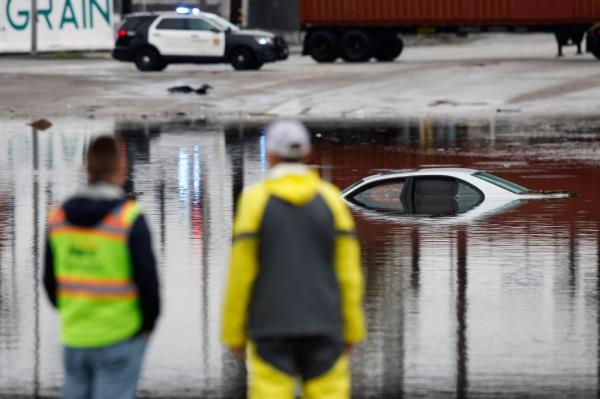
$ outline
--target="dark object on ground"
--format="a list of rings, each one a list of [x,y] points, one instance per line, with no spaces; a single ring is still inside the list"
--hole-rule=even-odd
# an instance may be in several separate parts
[[[517,113],[521,112],[521,108],[498,108],[497,111],[499,113]]]
[[[208,90],[213,89],[213,87],[207,84],[203,84],[200,88],[196,89],[195,92],[200,95],[204,95],[208,93]]]
[[[53,124],[49,121],[45,119],[42,118],[29,123],[29,126],[33,127],[35,129],[39,130],[44,131],[50,128]]]
[[[185,85],[183,86],[177,86],[169,88],[168,91],[170,93],[182,93],[187,94],[195,90],[190,86]]]
[[[188,85],[176,86],[169,88],[168,91],[170,93],[179,93],[188,94],[194,92],[200,95],[204,95],[208,93],[208,90],[213,89],[213,87],[207,84],[203,84],[202,86],[197,89],[195,89]]]
[[[577,55],[583,54],[581,49],[583,40],[586,33],[585,27],[560,27],[555,32],[555,37],[557,42],[558,48],[558,52],[557,56],[562,58],[563,54],[562,47],[572,45],[577,46]]]

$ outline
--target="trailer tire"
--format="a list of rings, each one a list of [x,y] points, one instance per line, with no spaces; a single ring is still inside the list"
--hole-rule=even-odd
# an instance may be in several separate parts
[[[378,61],[385,62],[392,61],[399,57],[403,50],[404,46],[403,40],[393,32],[392,34],[388,34],[382,35],[378,37],[378,44],[377,51],[375,57]]]
[[[327,63],[334,62],[339,56],[339,39],[332,33],[325,30],[320,30],[309,35],[306,42],[306,51],[314,60],[320,63]]]
[[[350,30],[342,37],[342,49],[341,54],[343,59],[348,62],[365,62],[372,58],[376,52],[376,42],[372,36],[372,35],[367,32],[360,30]]]
[[[600,28],[595,30],[587,32],[589,36],[588,40],[588,44],[589,48],[588,49],[596,58],[600,60]]]

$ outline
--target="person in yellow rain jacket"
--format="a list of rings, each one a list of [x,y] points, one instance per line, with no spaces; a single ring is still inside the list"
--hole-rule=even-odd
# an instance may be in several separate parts
[[[239,200],[233,231],[233,240],[222,322],[222,341],[240,358],[248,357],[250,399],[294,399],[296,377],[301,377],[304,399],[341,399],[350,397],[349,353],[353,346],[365,337],[365,327],[362,307],[363,285],[359,245],[355,236],[353,220],[336,187],[320,179],[317,173],[304,164],[310,152],[310,137],[305,127],[295,120],[279,120],[268,125],[266,133],[267,152],[271,168],[265,180],[244,190]]]
[[[58,310],[61,322],[61,339],[64,345],[63,359],[65,379],[62,393],[64,399],[131,399],[135,397],[136,388],[148,339],[153,330],[160,311],[159,284],[149,230],[139,206],[135,201],[128,199],[122,189],[127,170],[118,142],[111,136],[101,136],[92,141],[87,154],[87,168],[89,183],[58,208],[50,212],[45,256],[44,283],[49,300]]]

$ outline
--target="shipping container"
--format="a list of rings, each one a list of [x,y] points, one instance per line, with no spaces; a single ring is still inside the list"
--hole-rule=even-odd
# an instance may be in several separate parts
[[[382,61],[394,60],[402,52],[403,44],[399,34],[434,33],[453,33],[464,35],[479,32],[548,32],[556,35],[560,56],[564,45],[577,45],[580,52],[583,40],[587,34],[586,49],[600,59],[600,0],[301,0],[300,12],[302,28],[306,33],[303,53],[310,55],[319,62],[330,62],[340,57],[348,61],[366,61],[373,57]]]

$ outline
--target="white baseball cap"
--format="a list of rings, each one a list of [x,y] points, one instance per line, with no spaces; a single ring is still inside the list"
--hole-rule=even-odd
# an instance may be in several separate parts
[[[298,160],[309,153],[311,148],[309,133],[303,124],[296,120],[292,119],[280,119],[270,123],[266,129],[266,142],[267,152],[277,156],[285,160]]]

